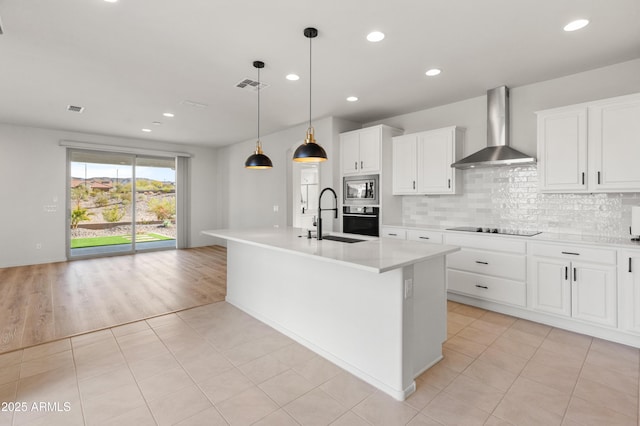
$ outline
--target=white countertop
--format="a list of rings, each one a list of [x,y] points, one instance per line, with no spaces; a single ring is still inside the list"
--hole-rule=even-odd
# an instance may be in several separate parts
[[[203,234],[227,240],[309,256],[325,261],[343,264],[376,273],[381,273],[458,251],[459,247],[446,245],[432,244],[403,240],[381,239],[351,234],[342,234],[331,232],[325,235],[340,235],[352,238],[365,239],[366,241],[354,243],[346,243],[328,240],[307,239],[306,231],[300,228],[289,228],[226,229],[210,230],[201,231]]]
[[[425,230],[448,233],[454,233],[466,235],[479,235],[506,238],[517,238],[525,241],[538,242],[571,243],[605,246],[614,248],[635,249],[640,249],[640,242],[636,241],[631,241],[631,235],[627,238],[598,236],[594,235],[587,235],[543,232],[533,236],[523,236],[500,234],[495,234],[477,233],[462,231],[455,231],[447,229],[461,225],[454,225],[446,227],[412,225],[392,224],[387,224],[383,227],[389,227],[420,230]]]

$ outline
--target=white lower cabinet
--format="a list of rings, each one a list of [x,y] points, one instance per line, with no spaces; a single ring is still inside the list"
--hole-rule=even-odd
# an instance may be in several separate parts
[[[392,227],[388,227],[382,226],[380,232],[380,237],[391,238],[402,239],[406,239],[406,230],[402,228]]]
[[[615,250],[532,243],[529,247],[529,258],[528,262],[529,276],[528,280],[530,307],[534,310],[572,318],[590,323],[615,327],[617,325],[616,256]]]
[[[526,307],[526,245],[524,241],[484,235],[470,235],[446,234],[444,243],[461,246],[461,250],[447,256],[447,279],[448,291],[474,297],[522,307]]]
[[[621,250],[619,257],[619,266],[618,270],[619,286],[620,295],[619,299],[620,307],[620,327],[625,330],[635,333],[640,334],[640,250]]]
[[[441,232],[433,231],[422,230],[410,229],[406,229],[406,239],[408,240],[422,242],[431,243],[435,243],[439,244],[443,243],[443,235]]]

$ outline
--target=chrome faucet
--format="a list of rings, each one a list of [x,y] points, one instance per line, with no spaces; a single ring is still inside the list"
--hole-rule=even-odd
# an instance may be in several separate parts
[[[323,189],[320,193],[318,201],[318,207],[317,230],[317,239],[322,241],[322,217],[321,215],[323,210],[321,205],[322,197],[325,191],[329,191],[333,193],[334,199],[334,209],[323,209],[326,210],[333,210],[335,213],[334,219],[338,219],[337,194],[332,188],[328,187]]]

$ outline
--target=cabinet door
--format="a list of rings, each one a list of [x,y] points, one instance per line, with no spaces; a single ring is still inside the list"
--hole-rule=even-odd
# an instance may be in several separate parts
[[[454,193],[453,170],[450,165],[454,162],[454,139],[453,130],[449,129],[427,132],[418,134],[417,141],[417,192],[423,194],[447,194]]]
[[[581,192],[587,190],[587,115],[585,106],[572,110],[563,110],[558,112],[542,113],[538,114],[538,161],[539,187],[541,192]]]
[[[589,129],[590,151],[592,157],[591,170],[593,182],[592,190],[600,192],[623,191],[640,191],[640,169],[638,162],[640,155],[640,97],[613,103],[593,106],[589,108]]]
[[[572,316],[575,318],[603,325],[614,326],[617,324],[617,300],[615,270],[614,266],[597,265],[581,262],[572,262],[571,266],[572,288]]]
[[[393,182],[393,195],[410,194],[416,194],[416,167],[417,163],[416,156],[416,135],[407,135],[402,136],[394,137],[392,142],[393,146],[392,154],[393,154],[392,162],[393,168],[392,172]]]
[[[381,130],[377,127],[372,129],[367,129],[359,132],[359,171],[364,173],[371,174],[379,173],[380,169],[381,136]]]
[[[351,132],[340,135],[341,149],[341,156],[342,170],[343,174],[352,174],[360,172],[359,155],[359,141],[360,139],[359,132]]]
[[[556,259],[531,256],[529,262],[529,270],[530,276],[529,283],[531,295],[531,307],[536,310],[566,316],[571,316],[571,295],[569,262]]]
[[[640,333],[640,252],[636,251],[624,251],[620,257],[619,272],[620,281],[618,287],[621,294],[619,298],[620,304],[620,327],[633,332]]]

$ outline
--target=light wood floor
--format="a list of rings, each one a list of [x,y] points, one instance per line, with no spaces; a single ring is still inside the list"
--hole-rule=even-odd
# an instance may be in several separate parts
[[[226,294],[226,248],[218,246],[181,250],[161,251],[95,259],[6,268],[0,268],[0,353],[31,346],[86,332],[110,327],[223,300]]]

